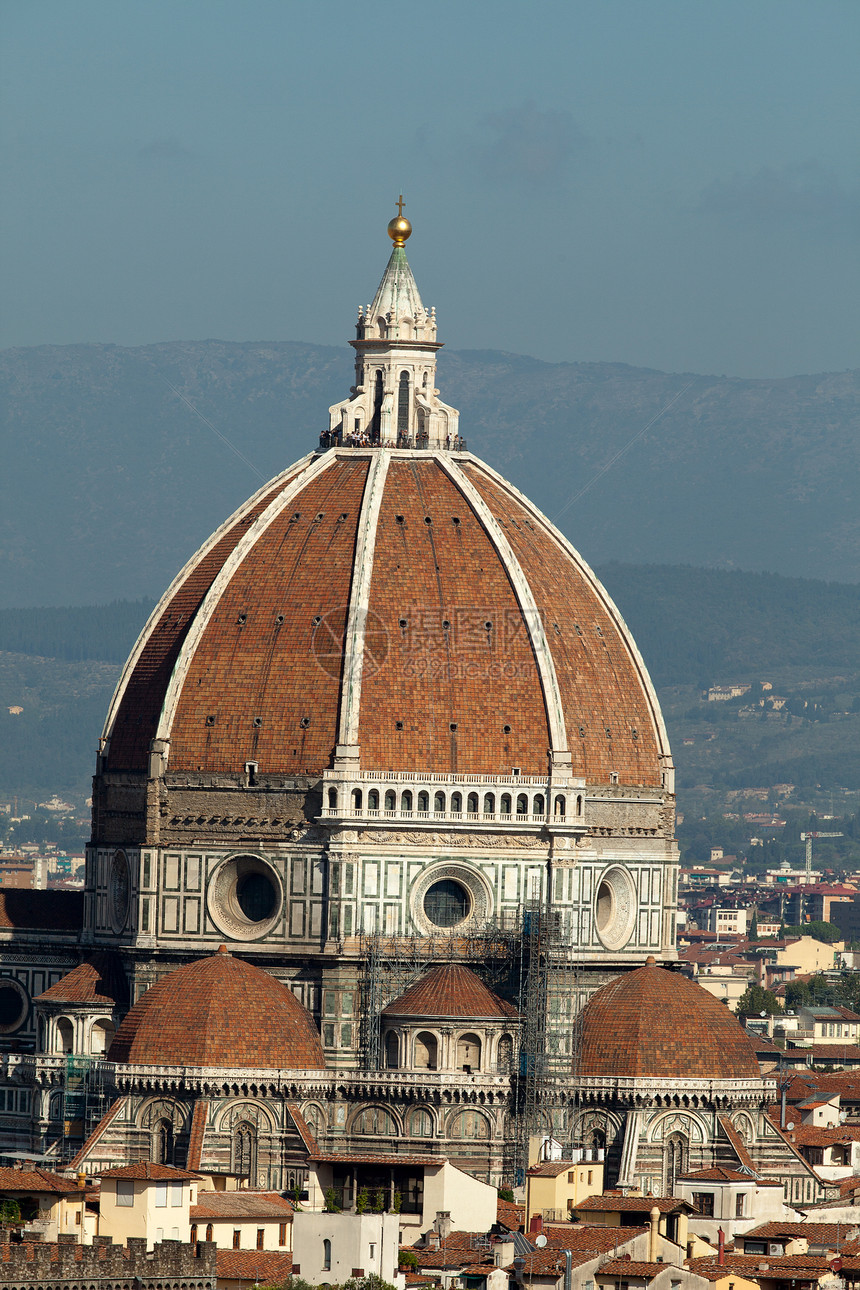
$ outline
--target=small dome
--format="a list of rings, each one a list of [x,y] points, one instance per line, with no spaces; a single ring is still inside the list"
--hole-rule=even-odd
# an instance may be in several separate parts
[[[261,969],[228,954],[223,948],[217,954],[185,965],[162,978],[144,994],[122,1021],[107,1056],[112,1061],[138,1065],[184,1065],[276,1069],[324,1069],[325,1061],[320,1039],[312,1019],[288,988]]]
[[[116,955],[96,952],[87,961],[80,964],[39,995],[35,1001],[40,1003],[44,1001],[60,1004],[102,1004],[110,1007],[127,1002],[127,985],[122,967]]]
[[[504,1018],[515,1019],[518,1015],[514,1008],[491,992],[471,970],[459,964],[444,964],[433,969],[382,1010],[384,1015],[400,1017],[454,1017],[471,1020]]]
[[[680,974],[657,967],[652,957],[645,966],[612,980],[595,993],[583,1011],[581,1057],[578,1073],[585,1077],[645,1077],[739,1079],[760,1079],[760,1069],[746,1033],[730,1010],[707,991]]]

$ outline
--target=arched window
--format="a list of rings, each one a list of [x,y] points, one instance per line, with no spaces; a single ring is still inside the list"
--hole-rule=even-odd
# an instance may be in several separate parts
[[[62,1017],[56,1022],[57,1040],[57,1051],[61,1053],[68,1054],[73,1053],[74,1041],[74,1035],[73,1024],[68,1018]]]
[[[437,1059],[438,1047],[436,1038],[431,1032],[420,1032],[416,1037],[414,1043],[414,1069],[436,1070],[438,1064]]]
[[[412,1137],[418,1137],[428,1138],[433,1136],[433,1118],[431,1112],[424,1108],[419,1108],[413,1112],[410,1123]]]
[[[528,815],[528,799],[526,794],[519,794],[517,797],[517,815]]]
[[[385,792],[384,805],[384,809],[387,811],[394,811],[396,808],[396,794],[392,789]]]
[[[323,1238],[323,1251],[322,1270],[327,1271],[331,1271],[331,1263],[332,1251],[331,1240],[327,1238]]]
[[[678,1178],[685,1174],[687,1167],[688,1145],[686,1138],[679,1134],[671,1134],[665,1143],[663,1151],[664,1185],[663,1196],[672,1196]]]
[[[497,1054],[497,1068],[501,1074],[510,1073],[512,1069],[513,1059],[513,1042],[511,1036],[507,1035],[502,1035],[499,1040]]]
[[[478,797],[477,793],[469,793],[467,801],[467,811],[470,813],[477,814],[478,810]]]
[[[363,806],[363,795],[361,790],[356,788],[352,793],[352,800],[353,810],[357,812],[361,811]]]
[[[401,796],[401,811],[407,811],[411,812],[413,808],[413,796],[411,790],[405,790]]]
[[[192,1223],[190,1229],[190,1242],[193,1246],[197,1243],[198,1239],[198,1226],[196,1223]]]
[[[484,795],[483,810],[484,814],[495,814],[495,796],[491,792]]]
[[[214,1231],[212,1222],[206,1225],[206,1231],[205,1240],[210,1243],[213,1239]]]
[[[328,803],[329,809],[337,809],[338,799],[337,789],[331,787],[328,791]]]
[[[558,817],[563,817],[566,813],[566,804],[565,799],[561,794],[555,797],[554,810],[554,814]]]
[[[461,1112],[450,1121],[450,1138],[489,1139],[489,1125],[485,1116],[477,1111],[468,1110]]]
[[[379,791],[374,789],[368,792],[368,810],[379,810]]]
[[[93,1056],[103,1055],[109,1048],[115,1032],[115,1028],[112,1022],[106,1019],[99,1019],[94,1023],[91,1032],[90,1051]]]
[[[457,1058],[456,1067],[469,1073],[479,1071],[481,1066],[481,1042],[477,1035],[469,1033],[460,1037],[457,1044]]]
[[[353,1123],[353,1133],[361,1135],[369,1135],[393,1138],[397,1137],[399,1132],[396,1122],[386,1109],[382,1107],[373,1106],[362,1110]]]
[[[545,800],[543,794],[538,794],[534,796],[533,805],[533,814],[537,816],[543,816],[545,812]]]
[[[451,811],[455,813],[462,813],[462,794],[458,792],[452,793],[451,802]]]
[[[446,804],[445,799],[445,794],[442,792],[436,792],[434,796],[434,811],[438,813],[444,813]]]
[[[417,808],[419,812],[429,810],[429,795],[425,790],[418,793],[417,804]]]
[[[241,1178],[253,1178],[256,1173],[257,1135],[255,1127],[247,1122],[242,1122],[236,1126],[233,1135],[233,1162],[232,1173]]]
[[[408,372],[402,372],[399,379],[397,427],[398,435],[408,434],[409,429],[410,385]]]
[[[373,412],[371,422],[371,437],[376,443],[379,439],[381,426],[381,414],[383,399],[383,375],[381,370],[376,373],[374,385]],[[380,335],[384,337],[384,320],[380,319]]]
[[[504,815],[510,815],[512,811],[512,802],[511,795],[507,794],[502,794],[500,801],[500,812]]]
[[[386,1054],[386,1065],[388,1069],[397,1069],[399,1062],[399,1055],[398,1051],[399,1047],[397,1034],[391,1030],[387,1035],[385,1048]]]
[[[171,1120],[164,1117],[158,1120],[153,1127],[152,1158],[154,1163],[171,1166],[174,1162],[174,1129]]]

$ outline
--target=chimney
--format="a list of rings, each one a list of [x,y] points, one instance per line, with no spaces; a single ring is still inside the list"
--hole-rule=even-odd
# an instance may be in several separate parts
[[[718,1266],[725,1266],[725,1233],[721,1226],[718,1230]]]
[[[654,1263],[657,1261],[659,1230],[660,1211],[659,1207],[655,1205],[651,1210],[649,1216],[650,1222],[648,1262]]]
[[[542,1232],[542,1227],[543,1219],[541,1214],[535,1213],[531,1216],[529,1223],[529,1233],[536,1235]]]

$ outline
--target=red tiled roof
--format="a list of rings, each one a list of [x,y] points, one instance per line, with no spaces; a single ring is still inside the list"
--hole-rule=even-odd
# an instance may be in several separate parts
[[[206,1190],[198,1192],[198,1203],[190,1208],[190,1218],[194,1220],[254,1218],[285,1221],[293,1216],[292,1203],[276,1192],[263,1192],[246,1189],[222,1192]]]
[[[286,1102],[286,1108],[300,1137],[311,1158],[316,1159],[319,1155],[319,1148],[315,1138],[296,1103]]]
[[[546,1224],[542,1228],[550,1247],[557,1249],[569,1248],[573,1251],[583,1251],[591,1253],[604,1253],[618,1249],[649,1230],[648,1226],[620,1227],[582,1223]]]
[[[85,1163],[89,1154],[101,1138],[113,1120],[127,1101],[128,1096],[124,1095],[114,1101],[100,1120],[82,1147],[72,1159],[69,1165],[69,1169],[78,1169]]]
[[[194,1102],[186,1163],[191,1170],[198,1170],[202,1159],[204,1139],[209,1107],[208,1099],[199,1098]]]
[[[629,1259],[619,1258],[610,1261],[600,1267],[595,1275],[597,1279],[617,1276],[647,1278],[652,1278],[665,1271],[667,1266],[666,1262],[639,1262]]]
[[[517,1015],[515,1010],[492,993],[470,969],[460,964],[439,964],[383,1009],[384,1014],[401,1017],[419,1016],[473,1019],[508,1017]]]
[[[262,1284],[281,1282],[291,1276],[292,1270],[292,1256],[290,1252],[218,1249],[216,1253],[216,1270],[218,1281],[229,1279],[234,1280],[246,1280],[252,1284],[258,1282]]]
[[[696,1181],[723,1182],[745,1182],[749,1183],[755,1181],[761,1186],[760,1180],[756,1180],[750,1175],[722,1166],[713,1167],[682,1175],[679,1181],[690,1182]],[[774,1185],[782,1186],[782,1184],[774,1182]]]
[[[514,1202],[506,1201],[499,1198],[497,1202],[497,1222],[512,1231],[521,1229],[525,1216],[525,1207]]]
[[[377,1164],[381,1166],[407,1165],[440,1167],[447,1162],[447,1156],[381,1154],[369,1152],[364,1153],[356,1152],[347,1153],[335,1152],[319,1152],[313,1159],[323,1162],[340,1162]]]
[[[608,1194],[591,1196],[573,1207],[576,1213],[629,1211],[649,1213],[656,1206],[662,1213],[671,1213],[681,1209],[693,1210],[691,1206],[686,1200],[672,1197],[657,1197]]]
[[[742,1079],[761,1079],[759,1067],[743,1028],[725,1005],[679,973],[657,967],[652,959],[643,967],[616,978],[594,993],[583,1011],[581,1056],[577,1073],[586,1076],[631,1076]]]
[[[39,1193],[68,1194],[77,1192],[79,1189],[75,1180],[61,1177],[51,1171],[37,1168],[29,1169],[19,1169],[7,1167],[0,1167],[0,1193]]]
[[[549,1161],[534,1165],[528,1168],[527,1172],[529,1176],[546,1177],[557,1177],[569,1170],[575,1169],[578,1166],[576,1161],[564,1160],[566,1161]]]
[[[325,1061],[319,1036],[312,1019],[289,988],[260,968],[221,950],[217,954],[186,964],[161,979],[144,994],[122,1021],[108,1053],[111,1061],[140,1065],[171,1065],[311,1069],[324,1069]]]
[[[745,1231],[739,1239],[766,1240],[773,1240],[784,1237],[789,1238],[801,1237],[814,1244],[824,1244],[846,1238],[849,1232],[858,1225],[844,1222],[838,1223],[791,1222],[771,1221]]]
[[[0,928],[13,929],[32,929],[56,931],[79,931],[83,925],[83,891],[71,892],[17,888],[0,888]]]
[[[140,1181],[174,1181],[193,1180],[199,1178],[198,1174],[172,1166],[160,1164],[149,1161],[140,1161],[129,1165],[112,1168],[101,1172],[100,1179],[122,1179]]]
[[[740,1164],[752,1174],[756,1173],[755,1167],[743,1139],[727,1115],[719,1114],[718,1121],[721,1129],[734,1150]]]
[[[110,1007],[127,999],[127,988],[121,966],[116,956],[109,953],[92,954],[90,961],[80,964],[37,997],[36,1002],[51,1001],[62,1003],[100,1003]]]
[[[224,531],[193,557],[146,628],[120,687],[106,753],[107,770],[144,770],[171,677],[178,689],[169,729],[171,770],[235,773],[248,759],[258,763],[261,774],[317,774],[330,765],[338,734],[346,618],[353,589],[358,529],[370,454],[333,450],[313,462],[313,478],[295,481],[308,459],[268,484],[224,525]],[[517,765],[526,774],[544,774],[550,737],[547,705],[529,629],[505,557],[485,527],[482,505],[432,457],[391,458],[369,540],[374,555],[367,596],[368,650],[381,665],[363,672],[357,734],[364,769],[386,771],[391,767],[443,773],[494,773],[500,765]],[[577,771],[593,782],[608,784],[613,771],[623,784],[660,787],[662,739],[653,698],[625,626],[598,581],[535,510],[482,463],[463,461],[459,467],[500,525],[543,616],[558,626],[547,634],[564,718],[577,737]],[[477,647],[503,651],[508,665],[501,712],[499,690],[468,666]],[[449,619],[445,649],[451,665],[437,674],[403,665],[409,656],[434,652]],[[269,504],[266,524],[252,524]]]

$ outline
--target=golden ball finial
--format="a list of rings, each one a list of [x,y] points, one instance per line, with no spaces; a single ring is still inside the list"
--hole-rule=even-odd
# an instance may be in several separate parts
[[[404,200],[401,193],[397,203],[398,213],[389,223],[387,229],[388,233],[396,247],[403,247],[412,232],[411,222],[403,214]]]

